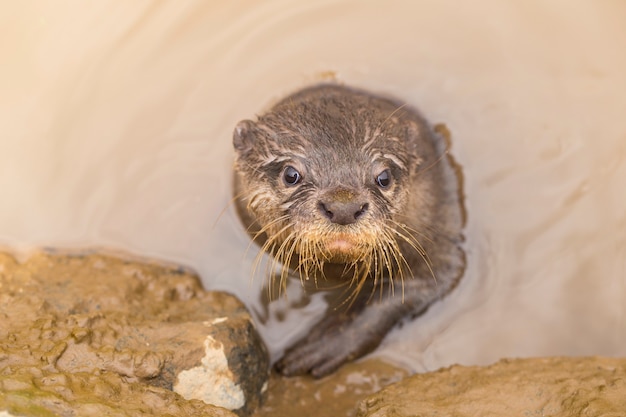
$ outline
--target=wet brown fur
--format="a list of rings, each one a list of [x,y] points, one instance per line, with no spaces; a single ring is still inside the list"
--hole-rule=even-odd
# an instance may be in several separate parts
[[[235,190],[237,209],[249,233],[282,267],[278,285],[283,289],[288,277],[295,274],[304,283],[313,282],[313,288],[343,288],[345,309],[330,308],[326,316],[307,337],[290,349],[278,364],[279,370],[288,375],[310,372],[317,377],[331,372],[343,363],[369,352],[378,345],[388,330],[404,316],[420,314],[432,303],[450,291],[462,275],[465,259],[461,247],[464,216],[460,179],[447,149],[447,138],[442,137],[414,110],[405,104],[366,92],[332,84],[307,88],[285,98],[255,121],[241,121],[234,131],[235,163]],[[363,201],[363,215],[346,225],[329,221],[321,202],[341,205]],[[281,179],[288,165],[303,175],[300,183],[290,186]],[[391,173],[391,185],[385,189],[376,183],[376,176],[385,170]],[[380,296],[370,300],[377,290]]]

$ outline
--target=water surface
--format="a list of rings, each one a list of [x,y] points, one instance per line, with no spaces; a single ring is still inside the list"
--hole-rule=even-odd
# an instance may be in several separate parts
[[[416,370],[433,369],[453,363],[486,363],[508,356],[626,354],[626,53],[626,3],[618,1],[473,1],[293,1],[181,2],[118,1],[76,2],[5,2],[0,9],[0,243],[19,251],[46,245],[67,247],[106,246],[181,262],[196,268],[208,287],[231,290],[251,305],[256,305],[261,278],[250,279],[255,252],[233,214],[230,198],[232,128],[238,120],[252,117],[292,90],[332,77],[341,82],[397,96],[420,109],[432,122],[445,122],[453,133],[453,153],[464,169],[469,219],[466,232],[469,266],[461,286],[421,318],[392,333],[378,353]],[[316,320],[310,309],[263,326],[262,333],[276,354],[302,330],[302,323]]]

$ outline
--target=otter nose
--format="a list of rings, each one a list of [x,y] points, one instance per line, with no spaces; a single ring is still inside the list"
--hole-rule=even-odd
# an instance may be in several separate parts
[[[327,201],[320,201],[319,206],[320,211],[333,223],[341,225],[346,225],[354,223],[368,210],[368,204],[355,201],[349,201],[329,200]]]

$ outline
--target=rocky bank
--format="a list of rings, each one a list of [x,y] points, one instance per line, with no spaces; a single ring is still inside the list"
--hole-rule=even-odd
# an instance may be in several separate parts
[[[197,275],[180,267],[92,253],[76,255],[38,253],[21,262],[9,254],[0,253],[0,410],[13,415],[42,416],[185,416],[189,415],[232,416],[231,410],[245,416],[259,406],[269,375],[268,355],[245,307],[234,297],[225,293],[203,291]]]
[[[219,416],[290,417],[347,416],[372,417],[481,416],[626,417],[626,358],[544,358],[503,360],[490,366],[454,366],[433,372],[408,376],[405,370],[367,358],[347,365],[334,374],[318,381],[307,377],[285,378],[272,374],[268,389],[269,365],[267,352],[244,305],[229,293],[204,291],[195,273],[177,266],[98,253],[70,254],[39,252],[22,261],[7,253],[0,253],[0,417],[25,416]]]

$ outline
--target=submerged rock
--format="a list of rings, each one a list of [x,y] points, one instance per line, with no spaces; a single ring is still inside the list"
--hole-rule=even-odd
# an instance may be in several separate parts
[[[453,366],[436,372],[414,375],[388,387],[361,402],[357,415],[361,417],[404,417],[449,416],[461,417],[537,416],[565,417],[576,416],[626,416],[626,359],[602,358],[558,358],[547,358],[504,360],[487,367],[476,367]]]
[[[268,355],[243,304],[227,293],[203,291],[196,275],[182,268],[97,254],[70,255],[37,253],[21,264],[11,255],[0,253],[0,411],[8,415],[117,416],[184,416],[189,415],[232,416],[224,407],[245,416],[259,406],[269,375]]]
[[[253,414],[254,417],[324,417],[333,416],[354,417],[356,405],[364,399],[388,385],[399,381],[410,372],[406,370],[374,358],[369,358],[349,363],[339,368],[336,372],[321,379],[316,379],[309,376],[284,377],[276,372],[272,373],[268,395],[262,407]]]

